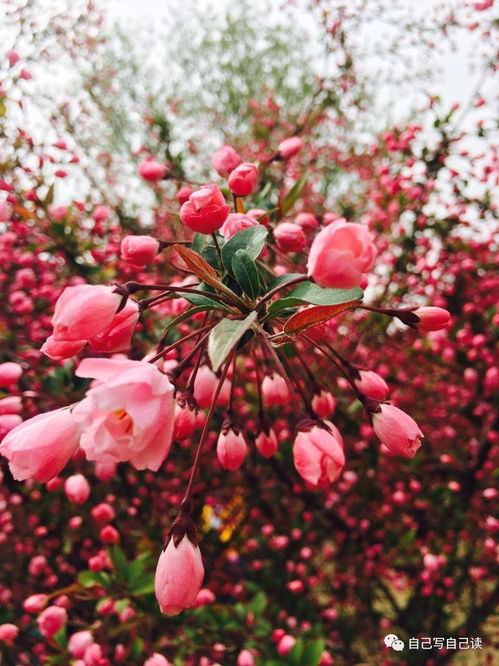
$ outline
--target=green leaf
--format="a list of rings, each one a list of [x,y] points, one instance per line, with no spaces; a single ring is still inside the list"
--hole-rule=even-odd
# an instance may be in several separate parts
[[[292,274],[286,274],[275,277],[267,286],[267,291],[270,291],[285,284],[290,281],[302,276],[303,274],[290,273]]]
[[[267,605],[267,596],[263,591],[259,591],[254,597],[251,602],[251,607],[253,611],[256,615],[261,615]]]
[[[182,297],[189,302],[197,306],[194,310],[190,310],[191,314],[195,311],[199,312],[200,311],[218,309],[223,309],[229,311],[229,308],[223,304],[208,297],[203,295],[199,295],[192,293],[182,294]]]
[[[109,575],[103,572],[96,572],[88,570],[78,573],[78,582],[84,587],[89,588],[97,585],[105,587],[109,587],[111,581]]]
[[[200,254],[201,254],[207,242],[207,238],[205,234],[195,233],[192,240],[191,245],[191,249]]]
[[[357,287],[352,289],[346,289],[324,288],[309,281],[300,284],[287,294],[289,298],[294,298],[307,303],[317,305],[334,305],[355,300],[360,300],[364,297],[361,289]]]
[[[297,180],[284,198],[280,203],[280,213],[282,218],[291,209],[298,199],[306,183],[308,177],[308,173],[304,173],[302,177],[298,180]]]
[[[232,259],[234,255],[238,250],[242,249],[246,251],[253,261],[259,256],[265,244],[268,233],[267,229],[262,225],[257,225],[240,231],[233,236],[223,247],[221,251],[225,268],[228,272],[232,272]]]
[[[139,581],[135,584],[130,586],[130,590],[134,595],[139,596],[150,594],[154,592],[154,579],[152,575],[144,578],[143,580]]]
[[[301,666],[302,662],[302,655],[304,646],[302,638],[297,638],[296,642],[292,649],[287,656],[287,663],[293,666]]]
[[[223,319],[211,330],[208,343],[208,354],[212,365],[212,369],[216,372],[245,332],[251,327],[257,318],[257,312],[252,312],[243,320],[237,320]]]
[[[258,296],[259,290],[259,275],[253,259],[251,257],[246,250],[241,249],[236,251],[232,259],[232,271],[235,278],[241,288],[250,298],[254,299]]]
[[[128,571],[128,564],[124,553],[120,547],[116,545],[112,545],[109,549],[111,560],[116,571],[120,574],[122,578],[127,579]]]
[[[326,647],[326,641],[321,638],[309,643],[307,643],[304,649],[302,654],[301,659],[302,664],[306,664],[308,666],[318,666],[319,662],[321,661],[322,655]]]

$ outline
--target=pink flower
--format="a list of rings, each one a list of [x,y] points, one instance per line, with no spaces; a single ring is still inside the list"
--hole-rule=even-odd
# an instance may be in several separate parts
[[[180,219],[189,228],[197,232],[205,234],[209,234],[219,229],[226,219],[230,212],[230,207],[226,202],[220,190],[215,184],[202,187],[191,194],[187,202],[182,205],[180,212]]]
[[[312,407],[315,413],[322,418],[328,418],[333,414],[336,407],[336,401],[333,395],[329,392],[323,390],[318,394],[314,395],[312,402]]]
[[[284,405],[288,404],[290,399],[290,394],[286,382],[282,376],[274,372],[272,375],[266,375],[263,380],[261,386],[263,400],[264,406]]]
[[[312,244],[308,260],[308,273],[321,287],[350,288],[358,286],[362,281],[363,274],[371,268],[374,262],[375,250],[370,234],[366,226],[354,223],[349,223],[345,220],[339,219],[325,228],[317,235]]]
[[[0,364],[0,387],[9,387],[16,383],[23,373],[23,369],[21,365],[17,363],[13,362],[6,362]]]
[[[60,221],[65,218],[69,210],[67,206],[59,205],[55,205],[53,204],[48,207],[48,212],[51,218],[56,221]]]
[[[198,371],[194,383],[194,398],[198,406],[203,409],[209,407],[211,403],[215,393],[218,381],[215,373],[206,365],[202,365]]]
[[[44,594],[35,594],[26,598],[23,603],[23,608],[26,612],[33,613],[38,613],[42,611],[46,606],[48,602],[48,596]]]
[[[421,331],[426,332],[435,331],[446,328],[450,325],[451,322],[450,313],[446,310],[442,308],[431,306],[425,306],[417,309],[412,313],[419,317],[419,321],[415,326]]]
[[[0,400],[0,415],[12,415],[19,414],[22,409],[22,400],[20,396],[9,396]]]
[[[191,437],[197,427],[197,422],[196,413],[187,406],[181,407],[177,404],[175,406],[175,416],[173,434],[173,441],[179,441]]]
[[[420,439],[423,435],[416,422],[407,414],[395,406],[388,404],[380,404],[381,411],[372,415],[373,427],[376,434],[383,444],[394,453],[405,457],[412,458],[421,445]]]
[[[52,638],[65,624],[67,620],[67,614],[65,609],[59,606],[52,605],[46,608],[37,618],[37,622],[40,633],[46,638]]]
[[[120,251],[121,249],[121,258],[128,263],[138,266],[143,266],[153,261],[157,254],[160,246],[158,241],[153,237],[146,235],[135,236],[131,235],[125,237],[121,242]]]
[[[257,224],[259,223],[247,215],[238,213],[235,213],[228,216],[221,228],[220,231],[224,237],[225,241],[229,240],[233,235],[246,228],[259,225]]]
[[[255,444],[257,449],[262,456],[269,458],[273,456],[277,452],[278,446],[278,441],[277,436],[275,432],[271,427],[268,431],[262,430],[258,435],[255,440]]]
[[[9,623],[0,624],[0,640],[7,643],[11,643],[18,636],[19,630],[17,626],[13,624]]]
[[[16,480],[34,479],[41,482],[47,482],[58,474],[72,457],[78,447],[80,430],[69,409],[59,409],[54,411],[40,414],[22,423],[8,433],[0,445],[0,453],[8,459],[11,472]]]
[[[201,606],[209,603],[213,603],[216,598],[215,594],[208,588],[202,588],[199,592],[196,598],[195,602],[195,606]]]
[[[142,162],[139,166],[139,173],[141,177],[145,180],[152,182],[157,181],[163,178],[166,172],[166,168],[162,165],[156,162],[151,159],[149,159]]]
[[[308,482],[315,486],[323,485],[334,482],[340,475],[345,463],[342,438],[338,430],[332,423],[325,421],[330,431],[318,426],[314,426],[309,430],[299,432],[295,439],[293,447],[293,455],[295,467],[300,475]]]
[[[177,195],[177,200],[181,205],[185,203],[193,192],[194,190],[189,186],[183,186],[178,190]]]
[[[294,223],[302,228],[305,233],[309,233],[313,231],[318,227],[318,223],[317,219],[313,214],[304,212],[305,213],[299,213],[295,218]]]
[[[228,184],[231,192],[237,196],[243,197],[253,193],[257,186],[259,174],[257,165],[251,163],[242,163],[233,170],[232,171],[228,179]]]
[[[123,310],[116,314],[122,298],[112,287],[85,284],[65,288],[57,302],[52,320],[54,331],[41,348],[42,352],[55,360],[69,358],[83,349],[87,341],[95,340],[98,351],[120,351],[128,346],[135,324],[138,319],[138,304],[130,299]],[[109,344],[112,338],[113,344]]]
[[[227,177],[234,169],[240,165],[243,161],[239,154],[229,145],[225,145],[213,154],[211,162],[213,167],[221,177]]]
[[[83,504],[88,498],[90,494],[90,487],[86,478],[81,474],[77,474],[71,476],[66,479],[64,487],[65,493],[69,500],[77,504]]]
[[[6,55],[9,63],[9,66],[12,67],[19,62],[20,58],[19,54],[14,50],[9,50]]]
[[[98,224],[106,221],[110,217],[111,213],[111,208],[106,205],[98,205],[94,210],[92,216],[93,220]]]
[[[68,644],[68,650],[70,654],[74,657],[79,658],[83,657],[86,649],[88,647],[94,643],[94,639],[93,634],[89,631],[80,631],[71,635]]]
[[[114,316],[111,322],[103,331],[89,339],[88,341],[93,350],[102,353],[113,353],[127,350],[130,346],[132,337],[139,319],[140,315],[137,302],[133,300],[128,299],[124,308]]]
[[[255,220],[260,224],[267,227],[269,226],[270,222],[268,211],[264,209],[260,209],[252,209],[248,210],[246,214],[251,218]]]
[[[17,414],[2,414],[0,417],[0,441],[10,432],[15,428],[19,426],[23,421],[22,417]]]
[[[296,639],[290,635],[284,635],[279,641],[277,647],[277,651],[280,656],[286,656],[292,649],[296,643]]]
[[[161,553],[157,566],[155,576],[155,592],[161,611],[168,615],[176,615],[186,608],[193,606],[201,587],[204,576],[204,569],[199,547],[191,542],[185,533],[176,547],[174,537],[170,538],[167,546]]]
[[[294,136],[283,140],[278,146],[278,151],[281,157],[286,160],[294,156],[300,151],[303,146],[303,142],[298,136]]]
[[[307,240],[301,227],[293,223],[283,222],[274,229],[274,236],[278,249],[284,252],[301,252],[305,247],[307,243]]]
[[[236,432],[230,427],[227,433],[221,432],[217,442],[217,456],[220,463],[224,469],[234,471],[241,466],[245,458],[247,450],[247,446],[244,438],[241,432]]]
[[[102,383],[89,390],[84,398],[73,410],[74,419],[81,424],[82,432],[80,444],[88,459],[98,462],[112,462],[129,461],[138,469],[150,469],[156,472],[170,451],[174,414],[173,387],[163,373],[154,365],[139,361],[108,359],[84,359],[76,371],[77,376],[98,378]]]
[[[367,370],[359,370],[360,379],[354,379],[355,386],[369,398],[380,401],[385,400],[389,392],[389,388],[384,379],[375,372]]]
[[[237,666],[254,666],[255,664],[254,658],[252,652],[248,650],[244,649],[238,654],[237,661]]]

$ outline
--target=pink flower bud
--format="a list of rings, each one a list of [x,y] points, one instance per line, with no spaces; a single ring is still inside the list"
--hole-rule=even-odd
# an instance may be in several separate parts
[[[355,386],[368,397],[375,400],[384,401],[389,391],[389,387],[381,376],[372,371],[364,370],[359,370],[360,379],[354,379]]]
[[[283,140],[278,146],[278,151],[281,157],[286,160],[291,158],[299,152],[303,146],[303,142],[298,136],[294,136]]]
[[[67,614],[64,608],[57,606],[49,606],[37,617],[37,622],[40,633],[46,638],[52,638],[65,624],[67,620]]]
[[[203,409],[209,407],[213,399],[218,382],[216,375],[208,366],[204,365],[198,369],[194,383],[194,397],[199,407]]]
[[[175,410],[175,417],[173,433],[173,440],[178,441],[191,437],[197,426],[196,413],[187,406],[181,407],[176,403]]]
[[[144,160],[139,166],[139,173],[142,178],[147,181],[154,182],[159,180],[163,178],[166,172],[166,168],[162,165],[152,160]]]
[[[12,67],[20,61],[20,57],[18,53],[14,50],[9,50],[6,55],[9,63],[9,66]]]
[[[307,265],[308,273],[320,286],[336,288],[351,288],[361,285],[363,274],[371,268],[374,262],[375,250],[370,233],[367,226],[349,222],[340,218],[322,230],[313,241],[310,251]]]
[[[176,547],[172,536],[160,556],[155,575],[155,592],[161,611],[168,615],[176,615],[186,608],[193,606],[202,584],[204,571],[201,554],[198,546],[192,543],[185,533]]]
[[[450,325],[451,321],[450,315],[448,311],[442,308],[430,306],[425,307],[421,307],[415,310],[413,313],[419,317],[419,321],[416,325],[419,331],[426,332],[435,331],[446,328]]]
[[[9,387],[15,384],[21,376],[23,372],[22,366],[20,364],[13,362],[6,362],[0,364],[0,387]]]
[[[0,441],[10,432],[22,424],[23,421],[21,416],[17,414],[4,414],[0,416]],[[0,454],[2,451],[0,448]]]
[[[99,535],[103,543],[108,544],[117,544],[120,540],[120,536],[118,532],[112,525],[107,525],[101,529]]]
[[[373,414],[372,417],[374,431],[382,443],[395,454],[401,455],[412,459],[421,445],[420,439],[423,435],[416,422],[408,415],[397,407],[387,404],[380,404],[381,411]]]
[[[146,235],[135,236],[131,235],[124,238],[121,242],[121,258],[128,263],[138,266],[143,266],[154,261],[160,246],[158,241],[153,237]]]
[[[67,206],[57,205],[52,204],[48,208],[48,212],[51,218],[56,221],[62,221],[66,216],[69,210]]]
[[[26,612],[33,613],[38,613],[42,611],[46,606],[48,602],[48,597],[44,594],[35,594],[26,598],[23,603],[23,608]]]
[[[329,418],[333,414],[336,407],[336,401],[333,395],[329,392],[323,390],[318,394],[314,395],[312,402],[312,407],[315,413],[322,418]]]
[[[68,644],[68,651],[73,657],[80,658],[84,656],[85,651],[88,646],[94,643],[94,639],[93,634],[89,631],[80,631],[71,635]]]
[[[196,607],[204,605],[209,603],[213,603],[216,598],[215,594],[208,588],[202,588],[199,592],[196,598],[195,603]]]
[[[283,222],[274,229],[274,237],[278,248],[283,252],[300,252],[305,248],[307,241],[304,233],[301,227],[295,224],[287,222]]]
[[[261,386],[263,400],[264,406],[284,405],[288,404],[290,399],[289,391],[286,382],[282,376],[274,372],[272,375],[266,375],[263,380]]]
[[[110,324],[98,334],[88,339],[88,341],[93,350],[102,353],[113,353],[128,350],[140,315],[138,303],[132,299],[128,299],[124,308],[114,316]]]
[[[279,641],[277,647],[277,651],[280,656],[286,656],[291,651],[294,646],[296,642],[295,638],[291,636],[286,634]]]
[[[19,632],[19,630],[17,626],[13,624],[9,623],[0,624],[0,641],[7,642],[5,643],[10,643],[15,640]]]
[[[268,227],[270,223],[269,215],[267,210],[263,209],[249,209],[246,214],[253,219],[264,226]]]
[[[61,409],[38,415],[22,423],[8,433],[0,445],[0,453],[8,459],[11,472],[16,480],[34,479],[41,482],[49,481],[59,473],[76,451],[79,442],[80,430],[68,409]]]
[[[66,479],[64,487],[65,493],[69,500],[77,504],[83,504],[88,498],[90,494],[90,486],[86,478],[81,474],[77,474],[71,476]]]
[[[255,440],[255,445],[260,454],[267,458],[271,457],[277,452],[278,446],[278,440],[275,431],[271,428],[269,428],[268,433],[263,430],[259,433]]]
[[[235,213],[229,215],[222,226],[220,231],[224,237],[225,241],[227,241],[235,234],[244,229],[259,225],[256,221],[247,215],[239,213]]]
[[[254,666],[255,664],[254,658],[252,652],[248,650],[244,649],[238,654],[237,661],[237,666]]]
[[[226,434],[221,431],[217,443],[217,456],[219,461],[224,468],[231,471],[238,469],[242,464],[245,458],[247,450],[247,446],[244,438],[241,432],[236,433],[231,427]]]
[[[295,439],[293,447],[293,455],[295,467],[298,472],[306,481],[315,486],[324,485],[334,482],[340,475],[345,463],[342,438],[338,430],[332,423],[324,421],[330,430],[315,425],[308,430],[300,431]]]
[[[253,193],[257,186],[259,174],[257,165],[250,163],[242,163],[233,170],[232,171],[228,179],[228,184],[231,191],[234,195],[243,197]]]
[[[213,154],[211,162],[213,167],[221,177],[227,177],[234,169],[240,165],[243,161],[239,154],[229,145],[225,145]]]
[[[193,192],[194,190],[189,186],[183,186],[178,190],[177,195],[177,200],[181,205],[185,203]]]
[[[91,509],[90,513],[93,519],[97,522],[102,524],[109,522],[115,518],[115,512],[113,508],[109,504],[105,503],[100,503]]]
[[[318,228],[318,223],[317,219],[313,214],[309,213],[299,213],[295,218],[295,224],[301,227],[305,233],[309,233],[313,231]]]
[[[226,202],[219,188],[215,185],[207,185],[192,193],[187,201],[182,206],[180,212],[180,219],[189,228],[197,232],[205,234],[210,234],[219,229],[226,219],[230,212],[230,206]]]

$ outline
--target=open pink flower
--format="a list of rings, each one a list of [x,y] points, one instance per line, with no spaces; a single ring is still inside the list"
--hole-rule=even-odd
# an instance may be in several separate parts
[[[81,424],[82,432],[80,444],[88,459],[98,462],[110,462],[129,461],[138,469],[150,469],[156,472],[168,454],[171,444],[174,416],[173,387],[165,376],[155,365],[139,361],[108,359],[84,359],[76,371],[77,376],[95,378],[103,382],[88,391],[85,398],[73,410],[74,419]]]
[[[314,240],[311,247],[307,265],[308,273],[320,286],[338,288],[353,288],[361,284],[364,273],[372,267],[375,256],[375,250],[370,233],[365,225],[350,223],[343,219],[339,219],[329,225],[320,232]]]
[[[184,609],[194,605],[202,584],[204,576],[204,569],[200,550],[198,546],[193,544],[185,533],[176,547],[172,536],[167,546],[162,552],[158,561],[155,576],[155,592],[161,611],[168,615],[176,615]]]
[[[80,430],[69,409],[60,409],[40,414],[22,423],[8,433],[0,445],[0,453],[8,459],[11,472],[16,480],[34,479],[41,482],[46,482],[56,476],[64,467],[73,455],[78,447]]]
[[[342,438],[337,428],[332,423],[325,421],[330,431],[318,426],[314,426],[307,430],[299,432],[295,439],[293,447],[293,454],[295,467],[300,475],[311,484],[316,486],[334,482],[340,475],[345,463]]]
[[[373,414],[372,417],[374,431],[384,445],[394,453],[405,457],[412,458],[420,447],[423,434],[414,419],[403,411],[393,405],[385,404],[380,404],[381,411]]]

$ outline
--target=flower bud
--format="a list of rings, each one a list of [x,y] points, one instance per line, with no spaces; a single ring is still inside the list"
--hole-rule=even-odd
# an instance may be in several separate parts
[[[278,146],[278,152],[281,157],[286,160],[289,159],[298,153],[301,149],[303,145],[303,141],[297,136],[293,136],[283,140]]]
[[[290,394],[286,382],[282,376],[274,372],[273,374],[265,376],[262,382],[261,387],[264,406],[284,405],[288,404],[290,399]]]
[[[283,222],[274,229],[274,236],[278,249],[284,252],[300,252],[305,248],[307,241],[304,233],[301,227],[295,224],[287,222]]]
[[[372,418],[374,431],[382,443],[394,453],[405,457],[412,458],[421,445],[420,439],[423,435],[416,422],[407,414],[395,406],[387,404],[381,404],[379,412],[373,413]]]
[[[94,639],[93,634],[89,631],[80,631],[73,634],[71,636],[68,643],[68,650],[71,655],[76,658],[80,658],[84,656],[85,651],[87,647],[94,643]]]
[[[243,161],[239,154],[229,145],[225,145],[213,154],[211,162],[213,167],[221,177],[227,177],[234,169],[240,165]]]
[[[417,308],[413,313],[420,319],[416,326],[420,331],[425,332],[435,331],[446,328],[450,325],[451,322],[450,313],[446,310],[442,308],[430,306]]]
[[[65,609],[61,607],[53,605],[46,608],[37,618],[37,622],[39,630],[43,637],[48,638],[52,638],[65,624],[67,620],[67,614]]]
[[[163,549],[158,562],[155,575],[155,592],[161,611],[168,615],[176,615],[186,608],[193,606],[202,584],[204,571],[201,554],[198,546],[192,543],[186,533],[175,546],[175,537],[171,537],[167,546]]]
[[[325,421],[328,429],[314,425],[309,429],[301,431],[296,436],[293,447],[293,455],[295,467],[298,472],[306,481],[315,486],[324,485],[334,482],[341,475],[345,462],[342,437],[338,430],[332,423]]]
[[[125,237],[121,242],[121,258],[128,263],[138,266],[143,266],[154,261],[160,246],[158,241],[152,237],[147,235],[135,236],[131,235]]]
[[[277,436],[273,428],[269,428],[267,433],[264,429],[259,433],[255,440],[256,447],[260,454],[267,458],[271,457],[277,452],[278,446],[278,441]]]
[[[359,370],[360,379],[354,379],[355,386],[369,398],[380,401],[384,401],[389,391],[389,387],[381,376],[372,371],[366,370]]]
[[[150,159],[149,159],[142,162],[139,166],[139,173],[141,177],[145,180],[152,182],[157,181],[163,178],[166,172],[166,168],[162,165]]]
[[[88,498],[90,494],[90,486],[86,478],[81,474],[77,474],[67,478],[65,482],[64,489],[65,493],[69,500],[78,504],[83,504]]]
[[[231,191],[234,195],[243,197],[249,195],[255,190],[258,183],[258,178],[259,174],[257,166],[251,163],[242,163],[231,172],[228,180],[228,184]]]
[[[221,432],[217,442],[217,456],[220,463],[226,470],[234,471],[241,466],[245,458],[247,450],[247,446],[244,438],[241,432],[236,432],[230,427],[226,433]]]
[[[16,383],[21,376],[23,372],[22,366],[20,364],[13,362],[6,362],[0,364],[0,387],[9,387]]]
[[[226,242],[235,234],[244,229],[259,225],[258,222],[247,215],[239,213],[235,213],[228,216],[220,230],[224,238]]]

